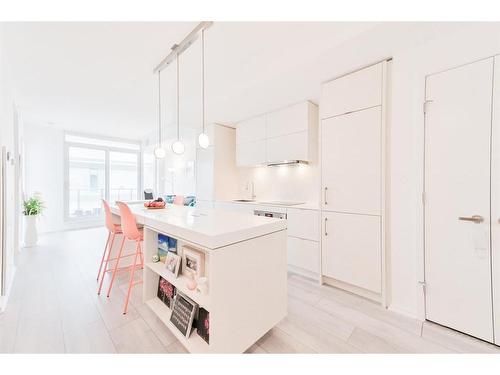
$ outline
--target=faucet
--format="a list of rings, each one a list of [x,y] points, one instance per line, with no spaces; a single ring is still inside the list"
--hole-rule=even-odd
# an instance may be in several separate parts
[[[254,182],[252,181],[248,181],[246,185],[246,190],[248,191],[251,184],[251,199],[254,200],[256,199],[255,188]]]

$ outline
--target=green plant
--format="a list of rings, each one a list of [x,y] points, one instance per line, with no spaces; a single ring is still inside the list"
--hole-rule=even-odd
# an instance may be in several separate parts
[[[26,200],[24,200],[23,205],[24,207],[23,214],[28,216],[32,216],[41,214],[45,207],[44,203],[40,195],[39,194],[35,194],[31,197],[30,197]]]

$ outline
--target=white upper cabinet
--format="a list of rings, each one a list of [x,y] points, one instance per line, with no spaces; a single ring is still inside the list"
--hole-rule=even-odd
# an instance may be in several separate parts
[[[236,146],[236,165],[239,166],[249,167],[262,165],[266,164],[266,140],[258,140],[260,141],[255,141],[238,144]]]
[[[247,120],[237,124],[237,166],[254,166],[293,160],[310,161],[315,157],[318,123],[318,107],[312,103],[307,101],[290,106],[286,108]]]
[[[283,109],[267,114],[267,137],[270,138],[276,137],[308,130],[309,124],[309,116],[310,110],[313,110],[313,104],[309,102],[302,102]]]
[[[308,161],[309,159],[308,135],[307,130],[303,132],[290,134],[278,137],[267,139],[267,161],[268,163],[292,160],[297,160]]]
[[[321,118],[323,119],[342,114],[381,105],[382,103],[382,75],[383,63],[377,64],[347,75],[326,83],[322,86],[321,113]]]
[[[266,115],[255,117],[241,122],[237,124],[236,141],[237,144],[261,140],[264,140],[266,137]]]

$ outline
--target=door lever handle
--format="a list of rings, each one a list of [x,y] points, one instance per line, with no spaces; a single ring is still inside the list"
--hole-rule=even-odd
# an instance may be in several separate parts
[[[458,219],[462,221],[468,221],[473,222],[477,224],[481,223],[485,220],[484,219],[482,216],[478,215],[474,215],[470,217],[459,217]]]

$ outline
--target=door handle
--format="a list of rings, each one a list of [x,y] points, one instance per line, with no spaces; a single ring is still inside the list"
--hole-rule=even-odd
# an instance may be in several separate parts
[[[481,223],[485,220],[484,219],[482,216],[478,215],[474,215],[470,217],[459,217],[458,219],[461,221],[468,221],[473,222],[477,224]]]
[[[328,218],[326,217],[325,216],[324,223],[324,232],[326,237],[328,235],[327,228],[327,222]]]
[[[327,192],[328,188],[326,186],[324,189],[324,204],[326,205],[328,204],[327,197]]]

